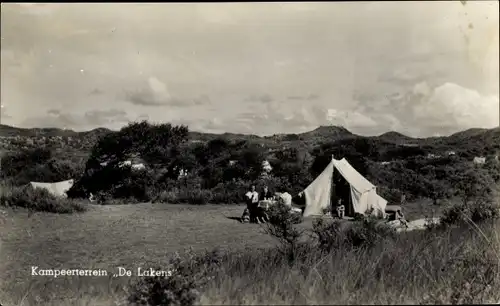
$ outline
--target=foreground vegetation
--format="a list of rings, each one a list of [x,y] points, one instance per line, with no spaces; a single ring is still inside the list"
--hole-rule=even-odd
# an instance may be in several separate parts
[[[32,211],[42,211],[54,213],[64,213],[84,212],[87,208],[86,204],[81,201],[70,199],[57,197],[51,194],[46,189],[34,189],[29,185],[20,187],[4,184],[0,184],[0,207],[16,207],[25,208]]]
[[[306,245],[297,250],[295,260],[291,262],[279,252],[274,250],[259,254],[246,254],[234,255],[219,260],[219,268],[215,272],[205,267],[207,261],[218,262],[212,256],[204,262],[187,279],[194,276],[193,281],[200,282],[200,274],[205,276],[205,286],[200,295],[199,303],[207,305],[220,304],[421,304],[469,304],[492,303],[500,301],[500,276],[499,265],[500,247],[498,238],[499,226],[489,224],[480,229],[484,234],[466,227],[445,230],[438,232],[425,232],[403,234],[392,239],[386,238],[371,248],[356,248],[346,245],[328,250],[324,250]],[[149,305],[163,305],[158,301],[171,299],[169,304],[174,305],[180,301],[186,301],[186,295],[195,295],[193,291],[177,291],[175,280],[154,280],[155,285],[164,284],[164,288],[172,290],[163,295],[158,296],[159,291],[148,290]]]
[[[488,216],[473,223],[471,217],[479,202],[470,202],[459,218],[453,218],[453,212],[444,210],[442,220],[448,220],[445,227],[398,234],[377,221],[369,219],[364,222],[337,222],[319,219],[311,224],[309,220],[293,225],[293,218],[271,218],[275,223],[268,228],[255,225],[241,225],[229,217],[240,215],[242,207],[224,206],[150,205],[94,206],[85,214],[65,215],[38,213],[21,222],[22,213],[13,214],[2,229],[6,234],[0,253],[8,261],[0,262],[0,273],[6,276],[0,284],[0,298],[9,305],[131,305],[148,305],[279,304],[380,304],[438,303],[443,304],[498,302],[500,289],[500,221]],[[99,268],[110,269],[122,266],[132,269],[139,267],[176,271],[170,278],[143,278],[71,277],[51,278],[31,277],[27,274],[31,265],[58,268]],[[498,195],[495,202],[490,202],[491,207],[499,208]]]
[[[280,243],[277,248],[257,253],[220,254],[216,252],[173,259],[171,266],[175,274],[169,278],[157,277],[142,279],[137,283],[129,301],[137,305],[244,304],[441,304],[475,304],[494,303],[500,301],[500,212],[500,195],[497,191],[489,201],[487,212],[480,215],[476,211],[486,208],[477,202],[467,204],[467,210],[446,209],[440,226],[430,225],[427,231],[396,234],[395,230],[374,219],[368,219],[343,227],[339,221],[316,220],[313,225],[311,239],[301,240],[305,230],[296,228],[292,218],[278,210],[272,218],[273,223],[268,226],[267,232],[278,239]]]

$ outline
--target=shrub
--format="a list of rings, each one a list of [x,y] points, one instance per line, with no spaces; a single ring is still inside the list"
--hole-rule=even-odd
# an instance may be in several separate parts
[[[287,182],[282,178],[271,175],[269,176],[260,177],[260,178],[254,182],[254,184],[259,191],[263,189],[265,185],[266,186],[268,187],[270,192],[273,193],[280,190],[289,190]],[[250,187],[247,184],[246,188]]]
[[[213,203],[221,203],[226,204],[237,203],[241,203],[245,201],[244,195],[249,188],[247,183],[241,180],[235,180],[230,182],[220,183],[215,187],[211,190],[213,195],[212,199]]]
[[[459,224],[467,221],[480,222],[490,219],[495,219],[500,218],[500,193],[498,185],[497,187],[493,189],[491,194],[482,196],[478,196],[472,199],[468,198],[467,201],[463,201],[459,203],[450,203],[445,207],[441,221],[442,224],[447,225]]]
[[[388,201],[390,203],[399,204],[400,202],[401,196],[403,193],[401,190],[393,188],[386,187],[384,186],[379,186],[381,187],[377,187],[377,193],[382,197]]]
[[[2,206],[13,207],[20,207],[35,211],[57,213],[65,213],[82,212],[86,210],[86,206],[81,203],[75,202],[69,199],[57,197],[51,194],[46,189],[32,188],[31,186],[21,187],[16,187],[2,186],[0,193],[0,203]]]
[[[314,220],[312,229],[313,237],[318,241],[318,245],[321,250],[329,251],[337,247],[341,244],[342,234],[341,222],[339,220],[335,220],[328,222],[323,218],[319,218]]]
[[[207,204],[211,202],[213,196],[211,190],[201,189],[189,189],[185,187],[183,188],[175,188],[169,191],[164,191],[159,194],[154,200],[156,202],[175,204],[185,203],[190,204]]]
[[[376,245],[381,241],[385,239],[392,239],[396,238],[396,233],[395,229],[372,217],[365,217],[359,221],[356,221],[343,227],[341,221],[337,220],[327,221],[323,219],[317,219],[313,222],[312,235],[318,243],[318,247],[324,251],[331,251],[337,249],[342,249],[346,247],[350,248],[351,247],[357,248],[362,247],[372,247]]]
[[[302,215],[300,214],[291,212],[290,208],[282,203],[278,203],[278,204],[271,206],[267,213],[269,217],[269,221],[266,225],[265,232],[278,240],[280,244],[279,248],[278,248],[281,253],[288,258],[289,262],[292,263],[295,259],[299,244],[300,239],[303,235],[304,231],[295,227],[295,224],[302,222]]]
[[[212,200],[213,203],[228,204],[234,204],[244,202],[243,193],[233,190],[229,190],[223,187],[222,183],[211,190],[213,195]]]
[[[217,250],[205,253],[204,255],[200,256],[191,251],[182,257],[177,254],[170,261],[169,265],[172,275],[165,277],[160,276],[148,277],[142,279],[134,285],[132,293],[129,297],[129,302],[135,305],[153,306],[168,305],[194,305],[198,299],[200,290],[210,281],[214,278],[215,273],[223,263],[224,255]],[[160,269],[165,271],[165,268]]]
[[[187,256],[171,267],[177,269],[171,278],[144,278],[136,285],[129,301],[138,305],[240,305],[281,304],[285,305],[328,304],[478,304],[496,303],[500,297],[500,276],[498,268],[498,240],[494,240],[499,229],[498,225],[493,228],[481,225],[481,233],[466,228],[449,228],[443,231],[402,233],[388,244],[382,242],[379,248],[364,250],[345,248],[327,254],[311,245],[303,245],[309,248],[298,248],[296,260],[292,264],[276,249],[237,252],[221,256],[215,252],[198,257]]]
[[[345,237],[344,239],[344,243],[350,246],[357,247],[371,247],[375,245],[383,239],[392,238],[396,238],[396,233],[395,229],[376,219],[371,217],[367,217],[362,222],[358,222],[347,228],[344,233]]]
[[[136,199],[139,201],[150,201],[152,196],[151,191],[153,188],[153,184],[152,175],[145,171],[138,172],[130,171],[126,177],[121,181],[119,185],[114,185],[110,191],[114,198],[121,199],[125,199],[129,198]]]
[[[17,186],[28,184],[30,181],[43,182],[51,182],[62,181],[70,179],[74,179],[80,177],[83,169],[81,164],[67,160],[63,160],[52,157],[52,152],[47,149],[33,149],[31,150],[22,150],[18,152],[6,154],[2,159],[2,169],[0,176],[3,181],[7,181]]]

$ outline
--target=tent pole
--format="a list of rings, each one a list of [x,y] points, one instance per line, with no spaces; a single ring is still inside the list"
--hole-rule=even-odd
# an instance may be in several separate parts
[[[336,193],[336,188],[335,184],[334,175],[335,167],[333,167],[332,174],[332,179],[331,184],[330,195],[329,199],[330,203],[331,214],[333,214],[333,207],[335,204],[334,200],[333,198]],[[334,156],[332,153],[332,158],[331,162],[333,162],[334,158]]]

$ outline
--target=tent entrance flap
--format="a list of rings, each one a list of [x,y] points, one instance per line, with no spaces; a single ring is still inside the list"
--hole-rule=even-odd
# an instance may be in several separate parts
[[[304,191],[304,193],[306,204],[304,212],[304,216],[321,215],[323,214],[323,210],[328,208],[331,204],[332,183],[333,177],[334,165],[332,160],[325,169]]]

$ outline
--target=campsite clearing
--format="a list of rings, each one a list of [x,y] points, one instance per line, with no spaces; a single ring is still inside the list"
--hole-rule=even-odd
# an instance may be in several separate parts
[[[24,295],[46,297],[49,293],[60,299],[75,298],[80,300],[82,296],[97,296],[101,291],[101,296],[124,295],[121,286],[131,281],[125,278],[110,279],[106,277],[64,277],[56,278],[36,276],[31,276],[31,266],[37,266],[41,269],[86,269],[99,268],[114,272],[120,266],[132,269],[139,267],[154,267],[165,263],[167,254],[192,248],[196,250],[212,249],[218,247],[222,249],[239,250],[249,248],[270,247],[276,242],[263,232],[263,227],[255,224],[241,224],[238,219],[243,211],[244,205],[207,205],[203,206],[160,204],[139,204],[114,205],[102,206],[92,205],[86,213],[69,214],[35,213],[31,215],[25,210],[0,209],[6,213],[0,215],[0,233],[2,233],[0,244],[0,276],[0,300],[7,305],[18,305]],[[418,202],[405,207],[409,218],[423,217],[421,208],[432,206],[427,203]],[[305,220],[299,227],[310,228],[312,220]],[[88,305],[96,305],[96,301],[92,300]],[[59,302],[54,300],[55,306]]]

